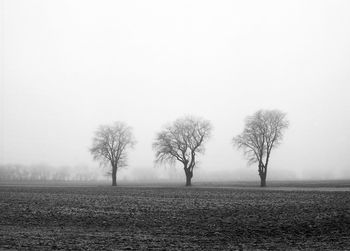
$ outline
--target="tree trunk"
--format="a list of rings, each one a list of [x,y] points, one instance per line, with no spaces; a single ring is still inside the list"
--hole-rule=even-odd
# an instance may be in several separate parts
[[[264,177],[260,177],[261,181],[260,187],[261,186],[262,187],[266,187],[266,176]]]
[[[260,179],[261,181],[260,186],[262,187],[266,187],[266,183],[267,171],[267,164],[264,165],[261,161],[259,164],[258,174],[259,172]]]
[[[191,186],[191,180],[193,176],[193,173],[191,171],[187,171],[185,172],[186,174],[186,186]]]
[[[116,167],[112,167],[112,186],[116,186],[117,184],[116,175],[117,177],[117,168]]]
[[[260,186],[262,187],[266,187],[266,171],[264,172],[262,172],[259,174],[261,182]]]
[[[191,186],[191,176],[186,174],[186,186]]]

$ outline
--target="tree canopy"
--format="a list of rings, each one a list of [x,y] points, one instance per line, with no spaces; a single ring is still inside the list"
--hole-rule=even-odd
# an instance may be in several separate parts
[[[288,128],[289,124],[288,120],[286,118],[286,114],[278,110],[259,110],[253,115],[246,118],[243,132],[239,135],[233,138],[233,143],[238,149],[242,149],[248,160],[248,164],[258,163],[258,171],[262,181],[262,186],[265,186],[268,162],[269,162],[272,149],[279,145],[283,138],[284,131]]]
[[[157,134],[155,142],[153,144],[153,148],[155,151],[156,159],[156,163],[168,163],[173,164],[177,161],[182,162],[187,179],[187,185],[191,185],[191,179],[193,175],[193,170],[196,165],[196,155],[199,153],[204,153],[204,143],[210,136],[212,127],[210,122],[201,118],[190,116],[184,117],[176,120],[171,124],[167,126]]]
[[[118,169],[127,165],[127,148],[131,148],[134,146],[135,142],[132,132],[132,129],[123,122],[116,122],[112,125],[102,125],[95,133],[90,151],[94,159],[105,165],[110,165],[112,168],[112,173],[113,185],[116,185],[116,173]]]

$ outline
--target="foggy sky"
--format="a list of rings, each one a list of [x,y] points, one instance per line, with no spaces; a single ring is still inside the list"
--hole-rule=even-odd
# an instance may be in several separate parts
[[[272,152],[267,179],[310,178],[350,178],[350,5],[349,1],[120,1],[17,1],[1,0],[1,16],[0,163],[19,163],[24,164],[47,163],[51,165],[88,165],[98,168],[98,163],[94,162],[88,150],[91,145],[93,134],[99,125],[122,121],[132,126],[137,143],[129,155],[129,167],[120,173],[120,179],[185,177],[182,169],[154,167],[154,153],[151,146],[157,132],[165,124],[181,116],[191,114],[209,119],[215,128],[198,167],[194,174],[194,181],[226,179],[258,179],[257,166],[249,167],[241,152],[232,147],[231,139],[243,130],[244,118],[259,109],[279,109],[287,113],[290,125],[280,146]]]

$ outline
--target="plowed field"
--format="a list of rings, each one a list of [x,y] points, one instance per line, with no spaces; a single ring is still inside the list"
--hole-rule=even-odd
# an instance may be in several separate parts
[[[282,250],[289,249],[350,250],[350,191],[318,191],[297,189],[293,190],[265,189],[192,187],[194,188],[174,187],[109,187],[105,186],[77,187],[50,187],[0,186],[0,249],[39,250],[55,249],[60,250],[114,250],[171,249],[226,250],[277,249]]]

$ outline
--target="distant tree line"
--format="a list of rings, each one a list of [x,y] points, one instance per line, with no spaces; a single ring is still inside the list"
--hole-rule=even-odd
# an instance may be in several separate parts
[[[98,178],[95,171],[89,171],[87,167],[70,167],[66,166],[58,167],[54,167],[47,165],[36,165],[30,166],[15,164],[0,164],[0,181],[84,181],[96,181]]]
[[[211,134],[212,128],[210,121],[193,116],[186,116],[166,125],[157,134],[152,146],[155,152],[155,164],[168,164],[172,165],[177,162],[181,163],[183,169],[186,177],[186,186],[191,186],[191,181],[193,177],[194,168],[196,167],[198,155],[203,154],[205,150],[204,144],[209,140]],[[260,185],[265,188],[269,160],[270,160],[272,149],[279,145],[282,140],[284,131],[288,128],[289,123],[286,118],[286,114],[278,110],[260,110],[245,119],[245,126],[242,133],[234,137],[232,141],[233,145],[242,150],[247,159],[249,164],[258,163],[258,173],[261,181]],[[104,166],[111,166],[112,187],[117,185],[117,173],[119,169],[127,165],[127,150],[131,148],[135,145],[135,140],[132,133],[132,129],[123,122],[115,122],[114,124],[100,126],[95,133],[90,151],[94,159],[98,161]]]

